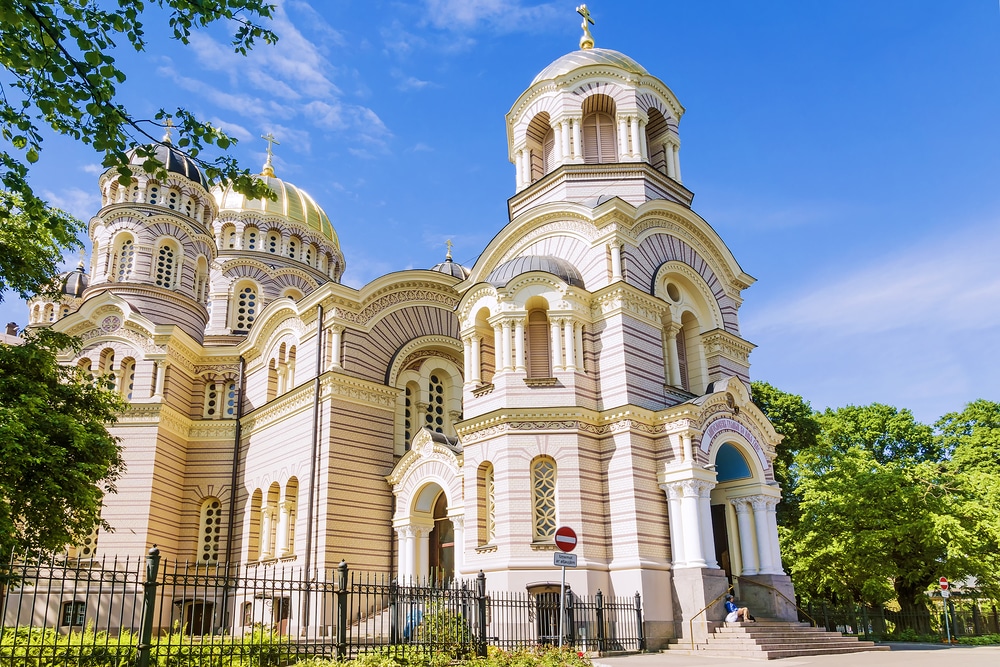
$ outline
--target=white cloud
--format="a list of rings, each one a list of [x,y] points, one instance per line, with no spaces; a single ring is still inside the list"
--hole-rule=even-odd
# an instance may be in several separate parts
[[[100,164],[92,163],[90,164],[86,164],[81,167],[82,171],[88,174],[95,175],[100,175],[107,169]]]
[[[42,197],[52,206],[60,209],[84,221],[89,220],[100,207],[101,202],[99,192],[95,184],[93,192],[74,187],[63,190],[57,193],[47,190],[42,191]]]
[[[776,329],[800,333],[819,333],[838,336],[881,333],[925,326],[948,332],[973,331],[1000,325],[1000,308],[995,307],[1000,290],[1000,273],[996,269],[1000,246],[1000,232],[997,225],[965,230],[946,239],[935,238],[883,258],[875,264],[859,269],[827,284],[808,287],[778,303],[773,303],[759,311],[745,324],[748,330]]]
[[[241,141],[245,141],[253,138],[253,133],[243,126],[233,123],[225,121],[217,117],[213,117],[209,121],[213,126],[225,132],[236,139]]]
[[[552,2],[525,8],[518,0],[426,0],[426,18],[434,27],[456,31],[464,31],[480,27],[486,27],[498,32],[529,31],[539,29],[540,25],[563,11]]]

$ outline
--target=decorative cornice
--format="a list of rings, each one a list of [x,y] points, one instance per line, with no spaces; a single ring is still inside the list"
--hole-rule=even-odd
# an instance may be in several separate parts
[[[701,334],[702,343],[704,348],[706,357],[717,354],[744,366],[749,366],[749,355],[756,346],[733,334],[722,329],[715,329]]]
[[[643,292],[631,285],[621,282],[617,282],[593,294],[591,318],[595,321],[600,320],[617,313],[624,312],[653,326],[658,327],[662,326],[662,317],[670,311],[668,305],[661,300]]]

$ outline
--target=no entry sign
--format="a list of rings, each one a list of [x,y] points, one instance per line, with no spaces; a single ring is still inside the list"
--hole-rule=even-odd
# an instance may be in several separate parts
[[[554,539],[556,547],[564,552],[570,552],[574,550],[578,542],[576,533],[571,527],[563,526],[556,530]]]
[[[947,578],[942,576],[939,580],[939,583],[941,590],[948,590],[949,588],[949,583]]]

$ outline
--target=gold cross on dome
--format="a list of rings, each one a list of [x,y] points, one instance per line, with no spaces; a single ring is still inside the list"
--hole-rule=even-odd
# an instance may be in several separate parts
[[[591,16],[586,4],[582,4],[575,9],[584,18],[581,26],[584,32],[584,33],[580,40],[580,49],[590,49],[594,48],[594,41],[589,29],[589,25],[595,25],[595,23]]]
[[[450,239],[446,241],[447,251],[446,260],[451,262],[452,258],[452,250],[453,244],[451,240]]]
[[[280,145],[280,141],[279,143],[270,131],[265,135],[261,135],[261,138],[268,142],[267,151],[267,156],[265,164],[262,170],[262,175],[270,177],[274,177],[275,176],[272,163],[273,149],[273,145]]]
[[[173,122],[171,117],[167,117],[164,126],[165,132],[161,142],[168,143],[172,143],[172,129],[176,126]]]

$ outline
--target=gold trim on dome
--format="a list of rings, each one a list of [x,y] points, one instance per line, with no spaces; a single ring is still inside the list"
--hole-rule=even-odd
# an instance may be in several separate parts
[[[267,151],[267,157],[261,173],[262,176],[274,178],[275,174],[272,163],[273,151],[273,145],[280,145],[280,141],[279,143],[270,131],[265,135],[261,135],[261,138],[268,142]]]

